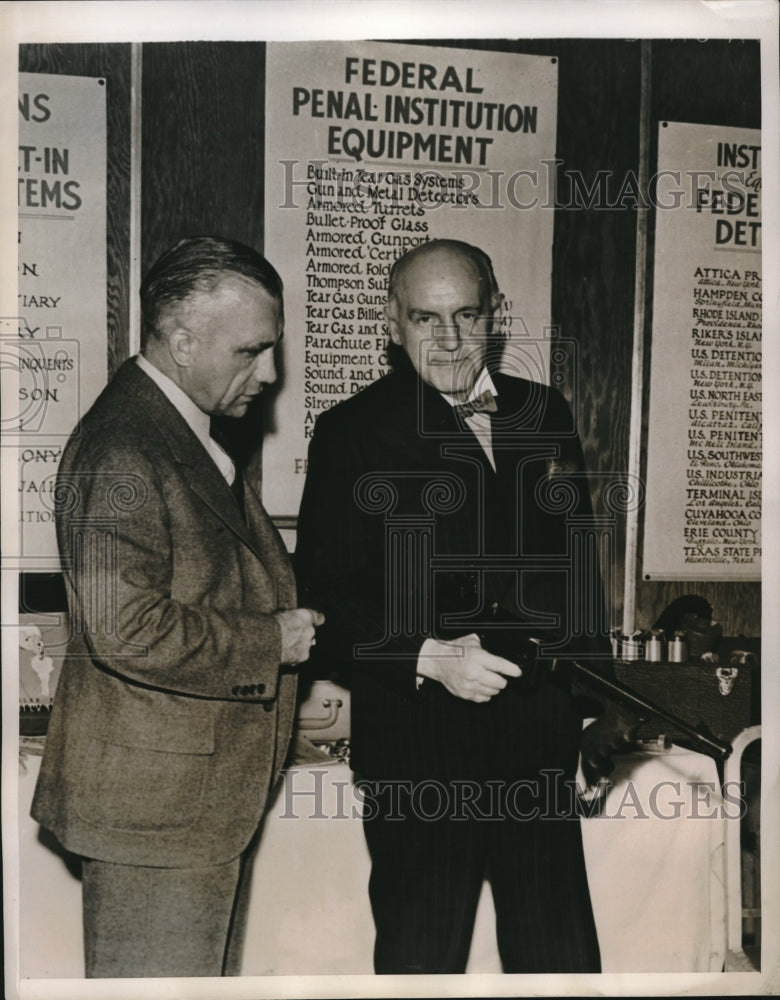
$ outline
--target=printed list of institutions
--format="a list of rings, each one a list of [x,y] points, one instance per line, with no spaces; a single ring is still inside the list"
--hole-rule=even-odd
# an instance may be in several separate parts
[[[689,395],[684,555],[686,563],[751,564],[760,557],[761,479],[761,286],[760,271],[743,268],[696,267],[693,276]]]

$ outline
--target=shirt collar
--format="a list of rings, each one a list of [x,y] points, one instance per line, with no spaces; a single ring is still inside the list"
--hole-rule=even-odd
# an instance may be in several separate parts
[[[137,363],[143,372],[151,378],[180,414],[202,443],[206,445],[210,435],[210,418],[208,414],[201,410],[187,394],[168,376],[155,366],[144,356],[140,354],[136,358]]]
[[[235,466],[231,458],[210,434],[210,416],[199,408],[194,402],[176,383],[157,368],[142,355],[137,355],[136,361],[141,370],[150,377],[180,414],[216,464],[220,472],[229,484],[233,483],[236,473]]]

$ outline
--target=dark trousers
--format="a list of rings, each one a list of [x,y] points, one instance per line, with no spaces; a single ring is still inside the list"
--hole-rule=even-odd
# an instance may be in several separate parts
[[[465,972],[476,911],[484,877],[490,880],[495,905],[498,946],[504,973],[599,973],[599,951],[586,877],[580,827],[568,789],[559,787],[553,802],[549,794],[549,778],[542,778],[540,793],[530,783],[520,786],[515,782],[465,782],[367,783],[363,824],[372,861],[369,891],[376,929],[375,972],[384,974]]]
[[[82,859],[82,889],[86,977],[91,978],[219,976],[231,972],[225,965],[241,866],[240,859],[204,869],[175,869],[140,867]]]

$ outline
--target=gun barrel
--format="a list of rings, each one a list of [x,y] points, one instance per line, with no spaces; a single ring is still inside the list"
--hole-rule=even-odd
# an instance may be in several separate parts
[[[674,728],[696,744],[698,749],[717,760],[726,760],[732,752],[731,744],[700,732],[677,716],[643,696],[637,694],[616,681],[605,677],[574,659],[554,660],[552,670],[556,670],[556,665],[564,663],[586,680],[612,695],[618,700],[634,709],[661,719],[671,724]]]

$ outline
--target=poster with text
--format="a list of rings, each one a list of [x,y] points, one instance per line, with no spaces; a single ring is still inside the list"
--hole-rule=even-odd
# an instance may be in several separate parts
[[[106,240],[106,80],[96,78],[24,73],[19,75],[18,220],[18,312],[16,318],[3,318],[1,349],[6,382],[2,408],[3,444],[19,452],[19,526],[17,559],[24,570],[57,568],[57,556],[52,495],[59,461],[70,432],[107,382]]]
[[[317,415],[368,385],[387,371],[384,309],[388,270],[398,257],[421,242],[446,237],[478,245],[491,257],[504,300],[501,322],[508,339],[502,368],[535,381],[548,382],[557,86],[556,58],[371,42],[269,43],[266,70],[265,250],[285,284],[284,390],[276,398],[273,427],[263,444],[263,498],[268,511],[276,517],[296,516],[303,485],[308,445]]]
[[[761,555],[762,377],[761,188],[761,138],[758,130],[663,122],[659,130],[652,348],[643,571],[645,579],[682,579],[759,580]],[[673,187],[688,192],[683,199],[675,198]]]

